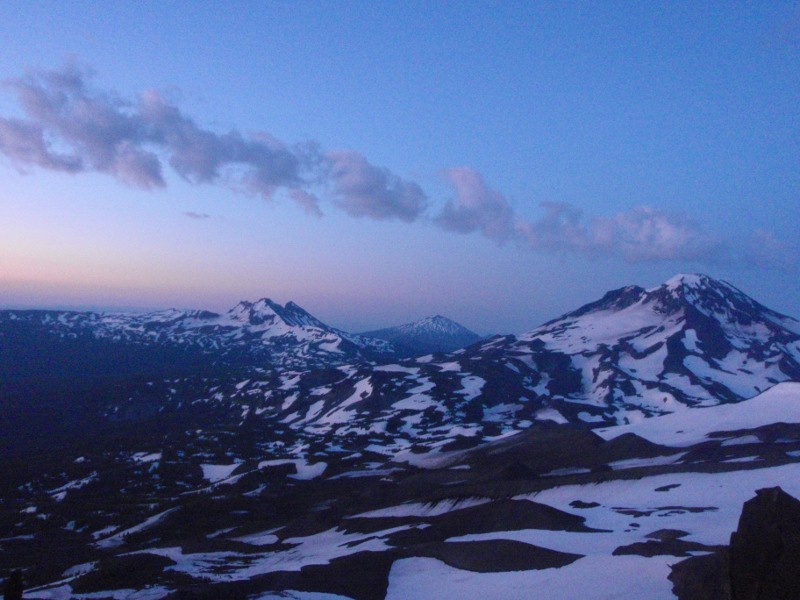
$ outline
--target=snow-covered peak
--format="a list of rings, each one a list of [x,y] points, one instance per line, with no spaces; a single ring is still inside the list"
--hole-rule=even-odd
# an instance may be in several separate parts
[[[229,319],[237,322],[256,326],[261,325],[282,325],[288,327],[310,327],[322,329],[329,329],[329,328],[295,303],[290,301],[284,307],[268,298],[263,298],[255,302],[242,301],[228,312]]]
[[[663,297],[669,297],[683,300],[690,303],[701,302],[706,299],[731,297],[755,306],[754,302],[748,297],[729,283],[701,274],[678,274],[659,286],[647,290],[645,294]]]
[[[426,317],[415,322],[399,326],[398,329],[409,332],[420,332],[447,334],[450,335],[455,334],[472,333],[464,327],[452,320],[440,315],[435,315]]]
[[[316,327],[324,329],[328,327],[313,316],[307,311],[292,301],[290,301],[285,305],[282,316],[286,321],[294,325]]]
[[[435,352],[448,352],[471,344],[481,339],[478,335],[454,321],[440,315],[433,315],[414,322],[394,327],[364,333],[363,336],[386,340],[394,344],[404,355],[417,355]]]
[[[231,309],[227,313],[232,320],[244,323],[249,323],[254,325],[263,323],[269,320],[275,320],[281,307],[268,298],[263,298],[255,302],[242,301]]]
[[[658,314],[675,314],[700,313],[706,317],[735,328],[750,327],[755,323],[763,323],[772,330],[774,325],[798,333],[796,321],[769,309],[757,302],[729,283],[700,274],[682,274],[677,275],[661,285],[648,290],[642,295],[641,303],[648,306]]]
[[[670,290],[684,287],[697,288],[707,286],[715,281],[706,275],[697,273],[680,273],[670,278],[659,287],[665,287]]]

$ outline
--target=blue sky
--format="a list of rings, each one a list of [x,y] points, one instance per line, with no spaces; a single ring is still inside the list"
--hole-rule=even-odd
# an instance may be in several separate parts
[[[699,271],[728,280],[772,308],[800,317],[800,110],[800,9],[796,3],[620,3],[204,2],[9,2],[0,5],[4,32],[0,62],[0,218],[0,304],[8,306],[91,306],[228,308],[242,299],[294,300],[325,321],[351,331],[391,325],[435,313],[445,314],[480,332],[521,332],[623,284],[656,285],[677,272]]]

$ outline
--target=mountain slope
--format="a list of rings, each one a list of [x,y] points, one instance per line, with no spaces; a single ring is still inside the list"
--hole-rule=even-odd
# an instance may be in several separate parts
[[[361,333],[363,337],[382,339],[391,343],[402,356],[417,356],[432,353],[440,353],[453,351],[479,341],[482,337],[457,323],[439,315],[435,315],[409,324]]]
[[[609,293],[603,298],[520,336],[499,336],[447,355],[427,356],[378,365],[360,363],[307,375],[298,373],[264,396],[265,382],[251,381],[237,389],[229,388],[222,396],[232,409],[243,402],[257,406],[263,418],[280,422],[303,436],[314,436],[331,444],[354,443],[369,438],[372,451],[393,456],[400,454],[417,461],[419,453],[451,448],[454,444],[467,447],[530,427],[536,421],[547,420],[591,426],[637,422],[645,417],[746,399],[783,381],[800,381],[800,323],[763,307],[729,284],[703,276],[682,275],[652,289],[629,287]]]

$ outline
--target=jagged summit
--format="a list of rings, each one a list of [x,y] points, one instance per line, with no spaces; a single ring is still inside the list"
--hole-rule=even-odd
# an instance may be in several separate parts
[[[762,320],[771,330],[774,326],[790,329],[798,334],[797,321],[765,307],[728,282],[702,274],[678,274],[658,286],[647,289],[634,285],[607,292],[601,299],[583,306],[546,323],[535,331],[567,320],[594,314],[606,316],[610,313],[621,313],[628,310],[627,316],[632,317],[629,321],[634,326],[647,311],[656,315],[689,314],[698,313],[707,317],[748,327],[756,320]]]
[[[668,288],[675,288],[687,286],[690,287],[703,287],[713,283],[717,283],[717,281],[707,275],[700,273],[679,273],[672,277],[662,284]]]
[[[227,313],[232,319],[253,325],[272,324],[282,324],[288,327],[313,327],[323,329],[331,329],[291,300],[284,307],[266,297],[254,302],[242,301]]]

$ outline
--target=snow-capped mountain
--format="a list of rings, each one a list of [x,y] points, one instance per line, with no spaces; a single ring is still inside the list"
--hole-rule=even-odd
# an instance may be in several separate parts
[[[354,440],[368,436],[372,448],[393,456],[411,448],[442,449],[458,438],[461,445],[470,445],[525,429],[542,420],[589,425],[624,424],[651,416],[750,398],[782,381],[800,381],[800,323],[760,305],[727,283],[699,275],[680,275],[655,288],[626,287],[520,336],[499,336],[447,355],[432,355],[385,364],[354,364],[307,376],[298,373],[264,397],[264,383],[255,379],[222,395],[233,407],[242,402],[257,406],[264,418],[276,420],[305,435],[325,436],[332,440]]]
[[[215,360],[266,368],[309,368],[370,359],[378,356],[393,355],[393,348],[386,342],[347,333],[324,324],[292,301],[283,306],[267,298],[253,302],[244,301],[222,314],[206,311],[173,309],[148,313],[115,313],[52,311],[0,311],[0,340],[5,339],[6,345],[34,337],[38,344],[48,337],[51,343],[80,341],[89,345],[93,342],[120,347],[166,348],[202,354]]]
[[[572,385],[562,377],[563,388],[555,390],[550,382],[546,386],[552,397],[592,407],[592,414],[619,421],[679,410],[682,405],[708,405],[752,397],[781,381],[800,379],[800,322],[764,307],[728,283],[702,275],[678,275],[660,286],[647,290],[636,287],[628,287],[608,293],[604,298],[565,315],[513,340],[502,340],[496,346],[509,356],[534,363],[569,359],[565,374],[572,377]]]
[[[434,315],[409,324],[361,333],[363,337],[382,339],[389,342],[404,356],[417,356],[432,353],[450,352],[474,343],[480,340],[480,336],[452,320],[439,315]]]
[[[398,360],[366,361],[369,344],[327,327],[294,304],[241,303],[225,314],[170,311],[142,315],[0,312],[0,359],[0,388],[48,340],[56,339],[75,356],[73,377],[84,382],[82,340],[97,343],[119,364],[119,347],[135,347],[160,361],[181,356],[158,351],[198,347],[216,363],[177,377],[139,373],[66,397],[64,414],[79,420],[100,407],[99,416],[63,443],[45,434],[24,453],[19,412],[30,413],[38,426],[53,406],[25,387],[16,399],[0,393],[2,441],[11,445],[0,465],[0,578],[20,568],[26,581],[25,598],[263,598],[332,596],[362,600],[466,597],[516,598],[526,596],[609,599],[623,597],[674,598],[668,576],[677,558],[719,549],[735,528],[741,505],[759,489],[778,485],[800,496],[800,323],[763,307],[729,284],[698,275],[680,275],[655,288],[626,287],[519,336],[498,336],[452,352]],[[267,370],[253,365],[253,347],[283,362]],[[234,361],[239,351],[251,358]]]

